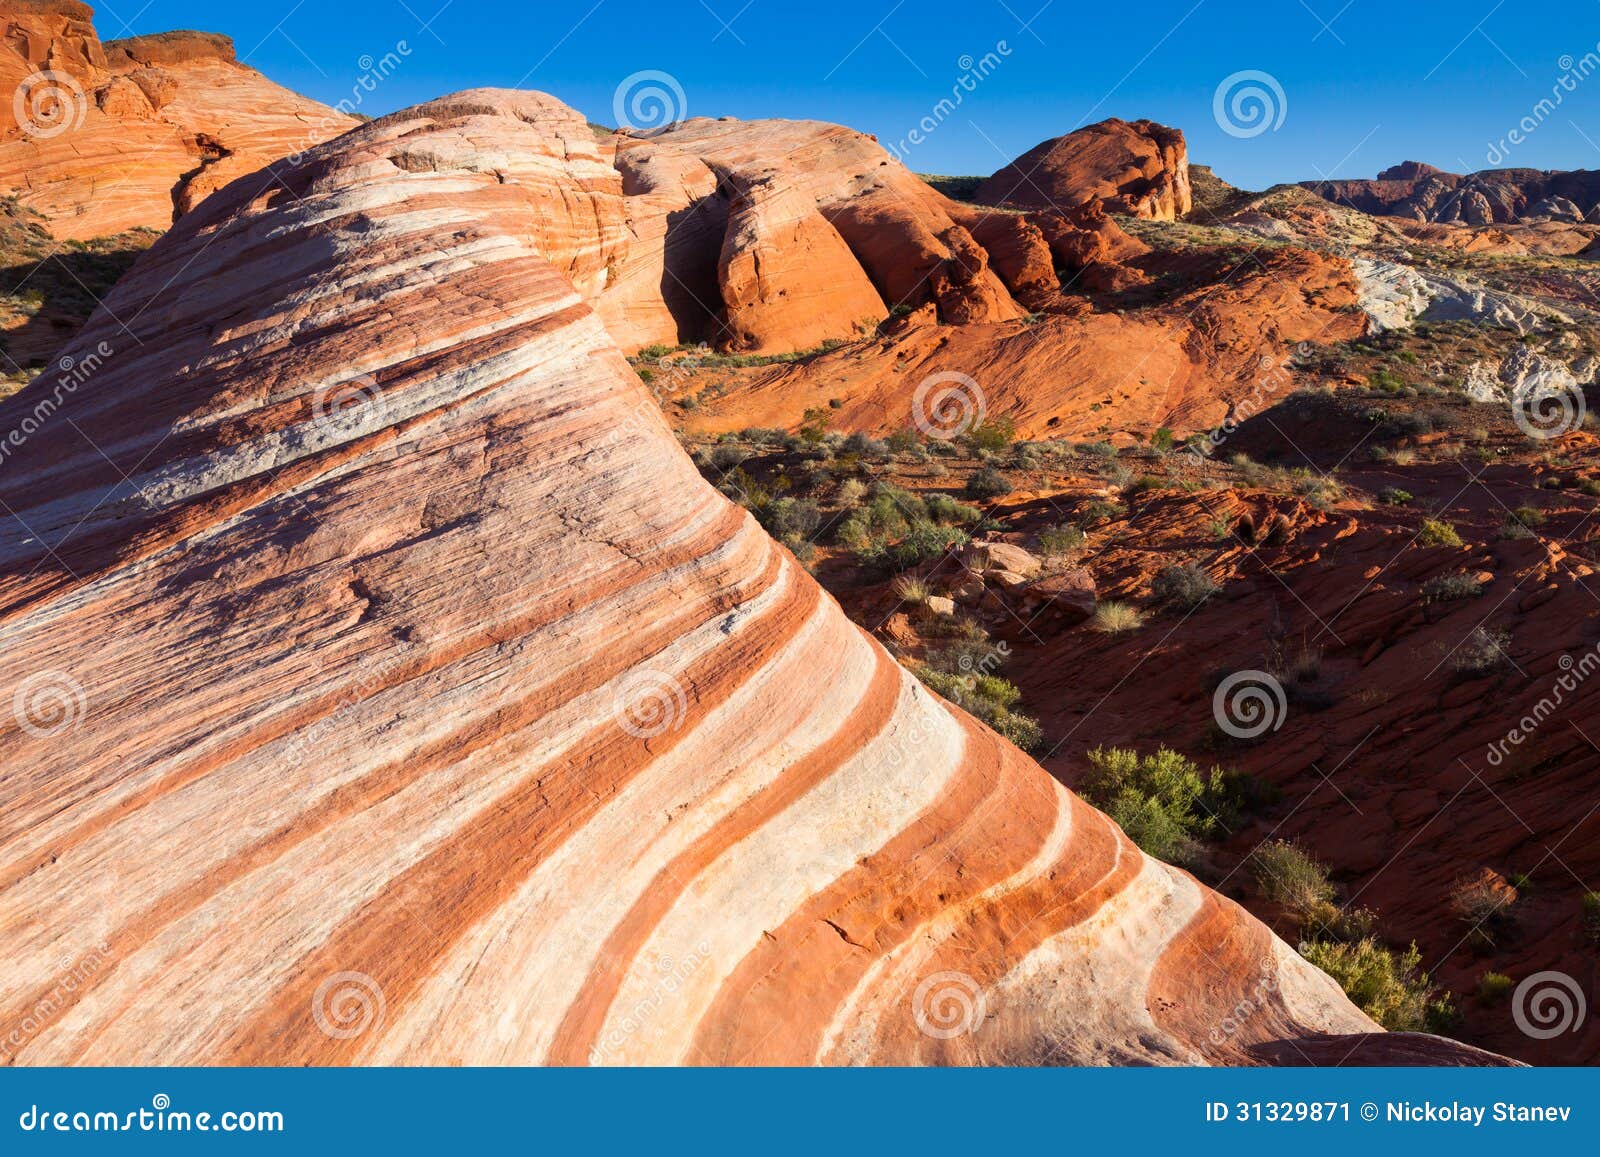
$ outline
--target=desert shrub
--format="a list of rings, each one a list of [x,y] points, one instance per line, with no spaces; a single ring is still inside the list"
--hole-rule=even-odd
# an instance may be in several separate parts
[[[1458,547],[1462,545],[1462,540],[1453,526],[1447,522],[1435,519],[1425,519],[1422,523],[1416,540],[1418,544],[1425,547],[1442,546]]]
[[[1480,976],[1477,992],[1479,999],[1485,1003],[1492,1003],[1503,999],[1512,989],[1512,979],[1504,973],[1489,971]]]
[[[1510,895],[1497,889],[1486,879],[1465,879],[1458,882],[1453,889],[1450,898],[1450,911],[1476,934],[1487,937],[1486,929],[1506,916],[1511,903]]]
[[[1024,751],[1034,750],[1043,742],[1042,730],[1034,718],[1014,709],[1022,694],[1015,685],[994,672],[1004,656],[989,640],[983,629],[970,621],[958,625],[961,635],[948,647],[932,653],[913,669],[923,683],[938,694],[966,710]]]
[[[1370,936],[1354,942],[1314,941],[1300,946],[1301,955],[1332,977],[1356,1005],[1389,1031],[1441,1031],[1455,1021],[1455,1012],[1448,998],[1439,996],[1428,974],[1420,970],[1421,955],[1414,944],[1402,953],[1387,948]]]
[[[857,506],[867,497],[871,489],[868,483],[858,478],[849,478],[839,484],[836,495],[836,501],[841,507],[850,508]]]
[[[772,536],[787,543],[790,539],[807,540],[815,533],[821,522],[821,514],[816,504],[809,500],[790,497],[782,497],[771,500],[755,512],[757,518]]]
[[[1476,597],[1482,594],[1483,588],[1476,578],[1463,572],[1436,576],[1423,583],[1422,590],[1424,601],[1432,603],[1445,602]]]
[[[1118,634],[1137,629],[1143,625],[1143,614],[1138,608],[1123,602],[1111,600],[1098,603],[1090,621],[1091,628],[1106,634]]]
[[[1524,505],[1517,508],[1512,512],[1512,517],[1524,525],[1530,527],[1537,527],[1545,524],[1548,520],[1547,516],[1544,511],[1536,507]]]
[[[1195,563],[1163,567],[1152,581],[1152,594],[1158,603],[1174,605],[1186,610],[1196,609],[1220,589],[1218,585],[1204,569]]]
[[[1151,491],[1165,489],[1168,481],[1159,477],[1148,475],[1140,475],[1132,480],[1128,487],[1132,494],[1137,495]]]
[[[896,597],[902,601],[915,605],[923,605],[932,594],[934,590],[927,580],[919,576],[904,574],[895,579],[891,588]]]
[[[963,493],[966,498],[976,501],[984,501],[1000,498],[1012,492],[1013,486],[1010,480],[1002,473],[991,467],[984,467],[968,477]]]
[[[1177,441],[1172,430],[1167,427],[1161,427],[1156,430],[1151,438],[1151,446],[1155,449],[1164,453],[1171,450]]]
[[[1297,914],[1304,914],[1335,899],[1335,890],[1328,878],[1327,869],[1297,845],[1287,840],[1275,840],[1257,847],[1251,857],[1255,876],[1268,898]]]
[[[1108,442],[1100,441],[1099,442],[1085,443],[1078,446],[1079,450],[1092,456],[1107,459],[1116,458],[1117,452],[1114,446]]]
[[[1451,663],[1455,670],[1467,676],[1482,676],[1500,669],[1509,663],[1508,649],[1512,638],[1508,631],[1480,627],[1475,629],[1465,642],[1456,650]]]
[[[938,557],[949,549],[963,545],[968,541],[967,532],[947,522],[969,509],[947,500],[930,503],[909,492],[880,483],[873,490],[869,501],[856,509],[840,524],[835,540],[865,564],[903,570]]]
[[[970,525],[978,523],[983,518],[982,511],[975,507],[961,503],[951,496],[943,493],[935,493],[927,497],[924,501],[927,516],[936,521],[952,525]]]
[[[1096,748],[1087,754],[1091,769],[1079,788],[1081,794],[1111,817],[1135,843],[1148,854],[1171,863],[1193,863],[1200,842],[1223,832],[1228,821],[1237,817],[1248,790],[1240,778],[1213,767],[1207,772],[1178,752],[1162,746],[1152,755],[1141,755],[1132,749]]]
[[[1499,537],[1505,540],[1528,540],[1536,537],[1536,533],[1524,523],[1513,517],[1508,517],[1501,525],[1499,529]]]
[[[1061,556],[1081,548],[1086,538],[1082,530],[1069,524],[1061,524],[1042,531],[1038,537],[1038,552],[1047,559]]]
[[[1594,892],[1586,892],[1581,899],[1582,927],[1587,938],[1592,942],[1600,943],[1600,893]]]
[[[887,443],[860,432],[856,432],[847,436],[840,448],[840,452],[871,460],[885,460],[891,452]]]
[[[1104,500],[1095,500],[1086,504],[1083,510],[1083,514],[1086,521],[1092,524],[1101,523],[1121,518],[1126,515],[1126,510],[1120,503]]]
[[[965,546],[970,536],[960,528],[920,520],[912,523],[904,537],[889,548],[889,560],[898,569],[905,569],[935,560],[950,550]]]
[[[710,461],[712,466],[720,470],[727,470],[740,465],[751,457],[751,451],[735,445],[720,444],[712,448],[710,455]]]
[[[964,440],[975,450],[1000,451],[1011,445],[1015,437],[1015,423],[1008,417],[1002,416],[982,422],[966,433]]]
[[[1387,505],[1406,505],[1413,501],[1414,495],[1403,489],[1395,487],[1386,487],[1377,495],[1380,502]]]

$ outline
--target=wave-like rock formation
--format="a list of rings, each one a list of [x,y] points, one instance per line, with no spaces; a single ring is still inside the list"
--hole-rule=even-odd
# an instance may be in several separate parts
[[[101,42],[92,23],[93,9],[77,0],[7,0],[0,48],[0,92],[17,96],[0,103],[0,191],[43,215],[57,238],[86,239],[140,227],[166,229],[177,211],[186,211],[224,183],[350,129],[358,120],[278,86],[239,62],[228,37],[196,32],[178,32]]]
[[[279,168],[266,193],[241,179],[183,217],[116,288],[56,371],[0,406],[0,636],[0,903],[0,1052],[13,1063],[593,1063],[1254,1062],[1268,1046],[1374,1030],[1333,984],[1241,909],[1138,848],[1013,747],[928,692],[842,614],[790,555],[700,479],[583,296],[607,259],[571,221],[612,211],[590,178],[609,170],[581,116],[541,94],[475,90],[382,118]],[[1367,1057],[1382,1055],[1383,1036],[1351,1038]],[[1454,1057],[1411,1042],[1409,1059]]]
[[[1192,207],[1186,143],[1182,131],[1147,120],[1128,122],[1112,118],[1042,142],[991,176],[973,196],[981,204],[1064,210],[1095,201],[1111,212],[1168,221],[1187,215]]]

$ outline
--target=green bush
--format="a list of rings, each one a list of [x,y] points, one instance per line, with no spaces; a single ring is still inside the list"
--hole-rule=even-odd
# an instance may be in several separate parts
[[[1015,423],[1008,417],[1003,416],[985,421],[974,427],[966,434],[964,439],[970,447],[976,450],[999,451],[1009,446],[1015,438]]]
[[[1403,952],[1392,951],[1369,936],[1352,943],[1324,941],[1302,944],[1301,955],[1332,977],[1358,1007],[1389,1031],[1441,1032],[1455,1021],[1455,1011],[1447,996],[1439,996],[1428,974],[1420,971],[1421,954],[1414,944]]]
[[[1588,892],[1583,895],[1581,902],[1582,912],[1582,925],[1586,936],[1593,942],[1600,943],[1600,893],[1594,892]]]
[[[1413,501],[1414,495],[1403,489],[1395,487],[1387,487],[1380,491],[1378,498],[1381,503],[1388,505],[1406,505]]]
[[[1098,603],[1090,621],[1091,628],[1100,632],[1114,635],[1137,629],[1143,625],[1143,613],[1130,604],[1113,600],[1109,600]]]
[[[1086,504],[1083,511],[1085,520],[1091,524],[1111,521],[1123,517],[1127,512],[1121,504],[1112,501],[1102,500],[1095,500]]]
[[[1199,842],[1215,835],[1240,812],[1249,790],[1244,780],[1214,767],[1207,772],[1178,752],[1162,746],[1154,755],[1142,755],[1132,749],[1096,748],[1087,755],[1092,770],[1079,787],[1080,794],[1107,813],[1140,848],[1152,856],[1173,863],[1191,863],[1196,858]]]
[[[976,501],[986,501],[1002,497],[1010,493],[1014,488],[1010,480],[1005,475],[991,467],[984,467],[969,477],[964,488],[964,497]]]
[[[1043,742],[1042,730],[1033,718],[1014,709],[1022,693],[1014,684],[993,672],[1003,657],[982,629],[975,624],[967,623],[962,626],[963,635],[948,647],[930,654],[914,671],[926,686],[981,720],[1024,751],[1034,750]]]
[[[1041,532],[1038,537],[1039,553],[1046,558],[1059,557],[1081,548],[1085,539],[1084,531],[1069,524],[1061,524]]]
[[[1480,978],[1478,988],[1478,997],[1485,1003],[1491,1003],[1501,1000],[1508,994],[1512,987],[1512,979],[1505,974],[1493,971],[1486,971]]]
[[[1462,541],[1458,533],[1450,523],[1435,519],[1425,519],[1422,523],[1416,540],[1419,545],[1426,547],[1442,546],[1457,547],[1462,546]]]

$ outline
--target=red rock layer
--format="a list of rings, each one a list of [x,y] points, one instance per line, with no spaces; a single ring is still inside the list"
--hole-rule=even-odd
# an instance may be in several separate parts
[[[627,239],[595,305],[619,344],[629,350],[656,343],[707,342],[730,351],[775,352],[812,348],[826,338],[848,338],[883,321],[892,309],[931,305],[938,319],[952,324],[1008,321],[1026,314],[1018,299],[1057,288],[1047,244],[1038,229],[1015,215],[988,213],[951,201],[896,162],[870,136],[818,121],[694,119],[643,136],[621,135],[613,140]]]
[[[181,219],[120,284],[70,349],[78,375],[38,381],[0,407],[8,459],[0,479],[0,690],[18,722],[0,735],[0,1048],[17,1063],[1245,1062],[1276,1040],[1373,1030],[1334,986],[1240,910],[1141,852],[1018,751],[926,691],[851,623],[788,554],[700,479],[583,296],[610,266],[588,223],[617,209],[590,181],[605,165],[581,116],[542,95],[477,90],[397,113],[314,150],[260,193],[236,183]]]
[[[92,9],[73,0],[32,0],[7,5],[0,51],[0,90],[20,93],[21,120],[13,101],[0,103],[0,190],[45,216],[57,237],[84,239],[138,227],[166,229],[176,209],[186,210],[227,181],[260,169],[266,162],[307,148],[357,124],[356,119],[284,89],[235,60],[232,42],[222,36],[184,31],[101,43],[92,24]]]
[[[1146,120],[1127,122],[1114,118],[1042,142],[981,184],[973,198],[980,203],[1062,211],[1095,201],[1111,212],[1168,221],[1186,215],[1192,207],[1186,143],[1181,131]]]

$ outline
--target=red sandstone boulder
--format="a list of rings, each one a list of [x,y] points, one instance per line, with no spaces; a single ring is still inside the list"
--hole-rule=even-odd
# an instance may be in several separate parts
[[[1182,132],[1147,120],[1128,122],[1113,118],[1039,144],[981,184],[974,197],[979,203],[1064,211],[1091,201],[1099,202],[1110,212],[1170,221],[1187,214],[1192,206],[1186,145]]]

